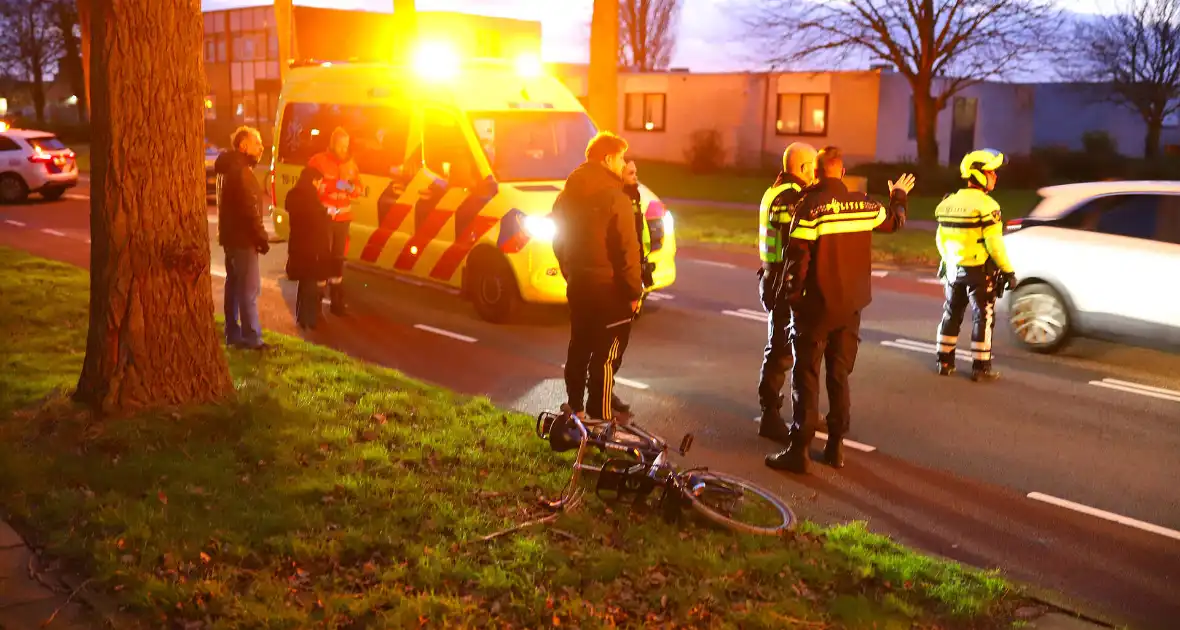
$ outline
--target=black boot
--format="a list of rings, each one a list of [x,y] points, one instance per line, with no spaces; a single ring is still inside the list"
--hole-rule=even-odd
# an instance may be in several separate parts
[[[937,373],[941,376],[948,376],[954,374],[956,371],[955,356],[950,354],[939,353],[936,365]]]
[[[620,399],[617,395],[612,393],[611,408],[614,411],[625,414],[630,412],[631,408],[629,404]]]
[[[780,395],[775,403],[762,405],[762,411],[760,419],[759,436],[770,439],[784,445],[788,445],[790,441],[790,432],[781,415],[781,408],[784,397]]]
[[[844,451],[842,437],[830,433],[824,451],[824,462],[834,468],[839,469],[844,467]]]
[[[799,474],[808,474],[810,462],[809,451],[809,439],[799,429],[791,429],[788,448],[775,454],[766,456],[765,461],[766,465],[772,469],[789,471]]]
[[[1000,376],[1000,373],[992,369],[990,361],[974,361],[972,369],[972,374],[971,379],[976,382],[989,382],[997,380]]]
[[[330,307],[330,311],[333,315],[340,316],[346,316],[348,313],[345,303],[343,285],[339,283],[329,285]]]

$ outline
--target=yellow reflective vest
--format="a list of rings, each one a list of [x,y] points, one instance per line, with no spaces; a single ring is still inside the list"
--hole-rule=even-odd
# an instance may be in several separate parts
[[[984,265],[990,258],[1004,273],[1013,271],[1003,243],[1003,223],[999,204],[983,190],[975,188],[964,188],[944,198],[935,209],[935,218],[937,222],[936,244],[943,261],[949,266],[973,267]]]

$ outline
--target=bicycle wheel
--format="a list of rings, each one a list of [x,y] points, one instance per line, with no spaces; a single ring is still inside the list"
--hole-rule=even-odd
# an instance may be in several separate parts
[[[779,535],[795,528],[797,518],[785,502],[769,491],[739,477],[703,469],[682,471],[677,475],[682,493],[696,511],[709,520],[737,532],[761,535]]]

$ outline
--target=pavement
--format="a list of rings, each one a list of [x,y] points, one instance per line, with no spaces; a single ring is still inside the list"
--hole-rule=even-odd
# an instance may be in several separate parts
[[[93,622],[93,613],[71,597],[74,593],[57,580],[46,575],[42,570],[39,556],[30,549],[16,532],[4,522],[0,520],[0,630],[41,630],[49,619],[50,627],[62,630],[86,630],[97,627]]]
[[[1001,569],[1008,577],[1036,588],[1051,603],[1097,619],[1144,629],[1175,628],[1180,615],[1180,398],[1180,354],[1173,349],[1143,347],[1080,339],[1055,356],[1025,354],[997,330],[996,352],[1003,379],[987,385],[933,376],[933,333],[941,308],[940,289],[927,271],[876,270],[873,303],[865,313],[853,390],[853,422],[847,467],[839,472],[818,464],[807,478],[771,471],[760,462],[776,445],[757,437],[755,388],[767,323],[754,290],[756,259],[724,250],[686,247],[680,252],[677,284],[654,295],[636,327],[617,382],[641,424],[676,441],[687,431],[697,438],[687,460],[750,478],[785,497],[801,516],[823,523],[865,520],[872,529],[922,550],[979,567]],[[531,414],[556,407],[564,397],[561,375],[569,324],[563,308],[530,307],[510,326],[485,323],[455,293],[400,280],[385,273],[353,267],[345,276],[354,314],[344,319],[329,316],[307,339],[469,394],[486,394],[496,402]],[[87,267],[89,260],[86,188],[61,201],[0,208],[0,243]],[[294,285],[282,279],[286,245],[278,243],[263,261],[264,289],[260,304],[267,329],[299,335],[292,321]],[[1063,619],[1039,612],[1029,623],[1038,628],[1070,628]],[[221,250],[212,246],[215,297],[220,298]]]

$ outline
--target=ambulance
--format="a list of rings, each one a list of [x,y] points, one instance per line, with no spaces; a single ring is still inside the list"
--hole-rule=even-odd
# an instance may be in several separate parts
[[[546,73],[536,55],[510,59],[463,59],[444,44],[423,44],[408,65],[324,62],[293,64],[281,92],[270,171],[272,217],[278,238],[286,239],[290,228],[283,200],[313,156],[327,149],[333,130],[342,126],[350,136],[350,152],[360,171],[359,193],[353,201],[347,261],[458,288],[485,321],[508,322],[520,303],[564,304],[566,287],[551,245],[558,229],[549,215],[568,174],[583,161],[586,145],[598,130],[580,103],[560,81]],[[640,186],[648,262],[653,264],[651,293],[676,281],[674,218],[654,194]]]

